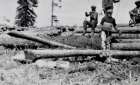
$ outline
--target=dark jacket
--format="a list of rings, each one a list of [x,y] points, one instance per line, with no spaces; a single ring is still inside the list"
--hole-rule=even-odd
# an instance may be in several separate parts
[[[89,15],[90,17],[90,21],[94,20],[98,21],[98,13],[96,11],[92,11],[88,14],[87,15],[87,11],[85,15],[88,17]]]

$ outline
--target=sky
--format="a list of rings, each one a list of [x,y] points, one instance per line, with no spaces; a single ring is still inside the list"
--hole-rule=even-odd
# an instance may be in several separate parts
[[[54,15],[57,15],[57,17],[59,21],[58,25],[75,25],[81,26],[83,22],[84,19],[85,21],[85,13],[86,11],[90,11],[90,7],[93,5],[96,5],[97,7],[97,12],[101,12],[102,10],[102,0],[62,0],[62,1],[60,4],[59,1],[60,0],[54,0],[55,3],[58,3],[62,6],[61,8],[55,7],[54,10]],[[15,25],[14,24],[16,13],[16,9],[18,5],[17,2],[17,0],[0,0],[0,23],[2,24],[6,24],[11,26]],[[51,24],[51,1],[53,0],[38,0],[39,2],[38,7],[34,9],[38,17],[37,17],[36,21],[35,26],[41,27],[50,26]],[[129,11],[135,7],[135,4],[134,4],[136,0],[122,0],[118,3],[115,3],[114,6],[114,11],[113,16],[116,20],[117,25],[118,24],[123,23],[128,23],[130,19],[129,15]],[[101,18],[105,15],[99,15],[99,23],[97,24],[100,24]],[[5,21],[5,18],[10,20],[10,23]],[[56,23],[53,24],[56,25]]]

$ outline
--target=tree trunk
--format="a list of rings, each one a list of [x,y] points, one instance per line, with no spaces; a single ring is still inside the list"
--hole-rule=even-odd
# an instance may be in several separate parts
[[[118,29],[123,33],[134,33],[135,34],[140,33],[140,29],[138,28],[132,28],[134,29],[127,27],[119,27]],[[74,31],[77,33],[83,33],[84,29],[85,28],[78,28]],[[95,33],[99,33],[99,29],[97,28],[95,28]],[[91,28],[87,28],[87,32],[90,33],[91,33]],[[112,29],[112,33],[116,33],[118,32],[114,29]]]
[[[140,39],[115,39],[115,42],[118,43],[139,43],[140,41]]]
[[[112,38],[113,37],[117,39],[140,39],[140,34],[121,34],[121,35],[114,33],[116,34],[112,34]]]
[[[111,48],[111,50],[140,50],[140,43],[112,43]]]
[[[15,31],[7,33],[11,36],[24,39],[30,40],[41,43],[47,45],[57,47],[61,47],[73,49],[77,48],[75,47],[74,47],[63,44],[49,40],[40,38],[40,37],[33,36],[25,34],[24,34],[20,32],[18,32]]]
[[[113,38],[118,39],[140,39],[140,34],[127,34],[123,33],[120,35],[117,33],[113,33],[112,36]],[[72,35],[77,36],[81,36],[83,34],[81,33],[75,33]],[[99,36],[99,33],[95,33],[94,35],[97,36]],[[88,33],[87,34],[88,36]]]
[[[25,58],[28,59],[32,60],[36,59],[47,58],[55,58],[70,57],[85,56],[95,56],[99,55],[103,53],[105,53],[107,55],[120,57],[119,56],[125,57],[132,56],[140,56],[140,51],[126,51],[112,50],[102,51],[104,50],[26,50],[28,51],[24,51],[25,55]]]

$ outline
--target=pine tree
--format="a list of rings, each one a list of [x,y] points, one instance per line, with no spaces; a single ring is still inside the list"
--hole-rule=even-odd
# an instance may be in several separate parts
[[[17,11],[15,19],[15,25],[22,27],[25,27],[34,26],[34,25],[36,21],[36,17],[37,17],[36,13],[35,13],[33,8],[37,8],[38,6],[37,7],[38,3],[38,0],[19,0],[16,2],[20,5],[17,7]]]

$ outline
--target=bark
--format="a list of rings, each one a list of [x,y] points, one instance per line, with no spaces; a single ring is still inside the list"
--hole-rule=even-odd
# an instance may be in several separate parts
[[[140,34],[121,34],[121,35],[114,33],[116,34],[112,34],[112,38],[113,37],[117,39],[140,39]]]
[[[140,42],[140,39],[115,39],[115,42],[118,43],[136,43]]]
[[[74,49],[77,47],[70,46],[56,42],[49,40],[40,38],[40,37],[33,36],[25,34],[20,32],[13,31],[11,32],[7,33],[11,36],[24,39],[30,40],[41,43],[47,45],[57,47],[62,47],[67,48]]]
[[[113,38],[118,39],[140,39],[140,34],[133,34],[123,33],[120,35],[117,33],[113,33],[112,36]],[[72,35],[77,36],[81,36],[83,34],[81,33],[75,33]],[[96,33],[93,35],[98,36],[99,36],[99,33]],[[85,34],[88,35],[88,34],[89,33]]]
[[[111,48],[111,50],[140,50],[140,43],[112,43]]]
[[[140,29],[138,28],[132,28],[134,29],[127,27],[119,27],[118,29],[123,33],[132,33],[137,34],[135,33],[140,33]],[[77,33],[83,33],[84,29],[85,28],[78,28],[74,31]],[[99,33],[99,29],[97,28],[95,28],[95,33]],[[87,32],[90,33],[91,33],[91,28],[87,28]],[[112,33],[116,33],[118,32],[114,29],[113,28]]]
[[[140,51],[126,51],[112,50],[103,51],[101,50],[26,50],[25,52],[24,50],[25,56],[25,58],[28,59],[32,60],[36,59],[47,58],[58,58],[69,57],[73,57],[82,56],[80,57],[85,56],[96,56],[104,54],[106,54],[106,56],[110,55],[111,56],[119,56],[117,57],[121,56],[123,57],[127,56],[125,57],[132,56],[140,56]]]

